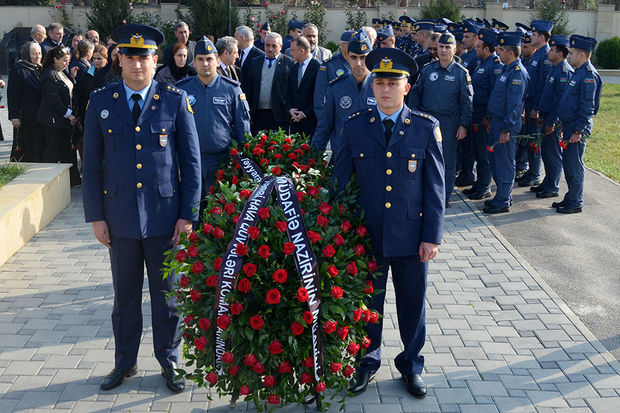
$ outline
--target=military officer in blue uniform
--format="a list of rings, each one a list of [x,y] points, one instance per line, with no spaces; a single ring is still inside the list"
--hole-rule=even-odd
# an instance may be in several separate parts
[[[431,116],[408,108],[404,103],[404,98],[410,87],[406,78],[417,70],[417,65],[411,56],[398,49],[376,49],[368,56],[366,64],[373,72],[373,89],[377,105],[353,114],[346,122],[343,137],[342,153],[337,159],[334,171],[337,188],[342,188],[354,173],[360,189],[359,206],[364,212],[372,243],[382,276],[372,280],[375,289],[383,291],[372,298],[368,307],[383,315],[387,275],[390,268],[396,294],[396,304],[400,336],[405,349],[394,359],[395,366],[402,375],[408,392],[416,397],[425,397],[426,387],[421,375],[424,365],[424,358],[420,353],[425,341],[425,310],[424,305],[428,264],[436,255],[442,239],[444,212],[444,170],[441,143],[442,137],[438,122]],[[382,319],[378,323],[369,325],[366,330],[371,343],[361,362],[350,390],[355,394],[362,393],[381,365]]]
[[[323,62],[319,68],[316,78],[314,96],[313,98],[315,114],[318,120],[320,118],[320,114],[325,102],[329,83],[337,77],[350,73],[350,67],[346,58],[349,42],[355,31],[350,30],[345,32],[341,35],[340,44],[340,52],[335,54],[329,59]]]
[[[202,200],[208,195],[215,178],[215,174],[222,160],[228,156],[232,140],[236,140],[240,147],[246,140],[245,135],[250,133],[250,120],[248,103],[240,87],[240,83],[226,77],[218,75],[216,71],[220,61],[216,48],[210,40],[204,36],[196,43],[194,65],[197,72],[196,76],[183,79],[176,84],[177,87],[187,92],[189,101],[192,107],[199,138],[202,175]],[[205,205],[201,205],[201,211]]]
[[[601,78],[591,62],[590,57],[597,42],[594,38],[573,34],[570,38],[570,48],[568,60],[574,70],[573,76],[563,93],[561,100],[562,104],[559,108],[558,113],[559,119],[562,123],[563,134],[567,148],[563,154],[563,168],[568,190],[562,201],[553,204],[558,213],[570,214],[582,212],[583,202],[583,191],[585,175],[584,156],[587,137],[592,133],[592,118],[598,113],[602,83]]]
[[[330,82],[327,93],[324,106],[320,110],[321,115],[318,119],[317,127],[311,141],[312,146],[317,150],[323,152],[326,148],[329,141],[331,146],[332,162],[336,159],[342,145],[341,137],[344,121],[352,114],[377,104],[372,89],[372,79],[365,64],[365,58],[372,49],[372,45],[370,39],[362,29],[353,34],[350,40],[346,57],[352,73],[337,77]]]
[[[546,77],[550,70],[552,65],[547,56],[549,49],[548,41],[550,37],[553,26],[553,22],[544,20],[535,20],[531,22],[532,31],[531,38],[532,45],[535,49],[528,63],[525,67],[530,77],[530,80],[524,106],[525,112],[525,119],[524,132],[528,135],[536,135],[542,132],[538,125],[540,100]],[[534,149],[533,146],[526,145],[529,169],[522,178],[519,179],[519,186],[524,187],[529,187],[539,185],[542,174],[542,160],[540,151]]]
[[[464,139],[472,118],[472,104],[473,90],[471,84],[471,79],[466,69],[454,60],[454,55],[456,51],[456,41],[450,33],[441,35],[439,41],[438,60],[429,63],[422,68],[418,82],[414,85],[410,98],[410,106],[424,112],[427,112],[439,120],[443,138],[442,145],[445,162],[445,187],[446,191],[445,198],[446,205],[453,190],[456,170],[457,140]]]
[[[161,367],[168,388],[174,392],[182,392],[185,385],[183,379],[175,379],[175,368],[178,360],[179,330],[179,317],[174,300],[167,301],[165,293],[174,288],[174,277],[162,278],[164,253],[177,243],[181,232],[189,233],[196,218],[200,195],[200,165],[198,137],[190,104],[185,91],[152,80],[157,61],[156,50],[165,37],[159,30],[146,25],[128,24],[115,28],[110,36],[118,45],[123,81],[92,92],[85,119],[83,178],[83,199],[86,222],[92,222],[95,237],[109,249],[113,284],[115,293],[112,321],[115,343],[115,367],[102,381],[101,390],[110,390],[122,384],[124,379],[137,373],[137,356],[142,332],[142,292],[145,263],[147,268],[151,302],[154,354]]]
[[[465,20],[461,25],[463,32],[463,45],[467,52],[461,57],[462,65],[472,73],[478,65],[478,59],[476,53],[476,46],[478,38],[478,34],[480,29],[479,25],[475,22],[471,20]]]
[[[377,35],[376,46],[375,48],[395,48],[396,38],[393,29],[391,25],[387,25],[377,31]]]
[[[537,198],[549,198],[558,196],[560,179],[562,172],[562,149],[559,145],[561,138],[561,128],[555,126],[558,122],[558,109],[563,104],[561,100],[563,93],[570,81],[574,71],[566,59],[569,52],[569,37],[557,35],[551,37],[549,43],[550,47],[548,58],[553,66],[547,76],[538,106],[539,112],[539,124],[544,132],[541,144],[541,152],[545,173],[545,177],[540,185],[531,187],[530,191],[535,192]]]
[[[493,199],[485,202],[483,212],[492,214],[497,213],[508,212],[512,201],[512,191],[515,175],[515,159],[516,137],[521,128],[523,102],[529,81],[529,77],[519,58],[522,39],[521,33],[515,32],[504,32],[499,35],[499,49],[501,62],[505,65],[492,90],[488,105],[488,111],[491,115],[488,145],[490,150],[488,154],[492,175],[497,187],[497,193]]]
[[[516,156],[516,168],[515,181],[518,182],[523,178],[529,169],[528,156],[528,151],[529,141],[526,139],[520,139],[517,141]],[[517,31],[521,33],[522,37],[521,54],[520,58],[523,66],[527,69],[531,58],[535,50],[532,44],[532,35],[530,27],[520,23],[516,23]],[[527,126],[524,122],[521,130],[521,134],[527,134]]]
[[[498,33],[491,29],[483,29],[479,31],[476,49],[478,58],[481,62],[472,75],[473,97],[473,106],[472,125],[470,129],[476,164],[476,180],[472,187],[463,191],[471,200],[480,200],[491,196],[490,187],[492,178],[486,150],[488,135],[487,130],[490,124],[490,118],[488,110],[489,97],[497,79],[502,71],[503,65],[495,52],[498,42]]]
[[[415,54],[415,49],[417,45],[412,35],[412,26],[414,23],[412,19],[408,15],[404,15],[399,18],[402,35],[400,39],[399,45],[397,47],[401,50],[411,55]]]
[[[259,33],[259,38],[254,41],[254,46],[264,52],[265,50],[265,39],[268,34],[271,33],[271,26],[268,20],[261,25],[259,23],[258,35]]]

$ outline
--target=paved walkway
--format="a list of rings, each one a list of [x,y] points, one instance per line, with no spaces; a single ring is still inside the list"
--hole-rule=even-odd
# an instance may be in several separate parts
[[[431,266],[428,284],[427,342],[423,352],[427,360],[425,378],[430,391],[424,400],[414,399],[407,394],[392,361],[401,348],[396,323],[393,289],[390,289],[386,308],[384,366],[365,394],[347,401],[346,412],[579,412],[620,412],[620,365],[538,275],[473,206],[455,197],[447,214],[445,240],[438,257]],[[71,205],[0,268],[0,412],[48,411],[95,412],[118,411],[230,411],[227,400],[208,401],[206,390],[191,386],[183,393],[175,395],[166,389],[152,351],[151,328],[146,328],[139,356],[140,374],[112,392],[100,392],[98,386],[102,378],[113,366],[113,345],[110,316],[113,296],[107,251],[93,239],[89,225],[83,222],[80,189],[73,189]],[[147,293],[143,305],[145,315],[150,313]],[[235,411],[251,410],[244,403],[239,403]],[[303,411],[302,407],[295,406],[289,411]]]

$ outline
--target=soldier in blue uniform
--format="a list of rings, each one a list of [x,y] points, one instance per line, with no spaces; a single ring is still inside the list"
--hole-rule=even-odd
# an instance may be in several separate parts
[[[395,48],[395,44],[396,40],[393,29],[391,25],[387,25],[377,31],[377,35],[376,46],[375,48]]]
[[[520,23],[516,23],[517,31],[521,33],[522,37],[521,54],[520,58],[523,66],[527,69],[530,60],[535,50],[532,44],[532,35],[530,27]],[[516,162],[516,169],[515,180],[516,182],[520,181],[527,172],[529,167],[528,160],[528,150],[527,150],[529,142],[525,139],[517,141],[516,156],[515,154]],[[521,133],[526,135],[526,125],[523,123]]]
[[[553,26],[553,22],[544,20],[535,20],[531,22],[532,33],[531,36],[531,42],[535,50],[525,67],[530,77],[530,80],[524,106],[525,112],[525,123],[522,131],[527,135],[537,134],[542,132],[538,126],[539,110],[538,108],[545,80],[552,65],[547,56],[549,48],[548,42]],[[530,187],[540,184],[542,169],[542,160],[540,152],[532,146],[526,145],[529,169],[519,181],[518,185],[522,187]]]
[[[409,102],[411,107],[430,114],[439,120],[443,138],[442,145],[445,162],[445,186],[446,192],[445,196],[446,206],[453,189],[456,169],[457,140],[461,140],[466,136],[467,128],[471,124],[473,90],[471,84],[471,79],[466,69],[454,60],[454,56],[456,49],[456,42],[452,34],[443,34],[439,40],[438,60],[429,63],[423,67],[418,81],[413,87]]]
[[[346,57],[351,69],[351,73],[340,76],[332,80],[329,85],[324,106],[320,110],[321,115],[318,119],[317,127],[311,141],[312,146],[319,151],[324,151],[329,141],[332,151],[332,162],[336,159],[342,145],[341,137],[344,121],[352,114],[377,104],[372,91],[372,79],[365,64],[365,58],[372,49],[372,45],[369,38],[362,29],[353,34],[350,40]]]
[[[488,111],[491,115],[488,145],[490,150],[488,154],[491,171],[497,187],[497,193],[493,199],[485,202],[484,213],[497,213],[508,212],[512,201],[512,191],[515,175],[515,159],[516,137],[521,128],[523,102],[529,81],[529,77],[519,58],[522,39],[521,34],[516,32],[505,32],[499,34],[499,49],[501,62],[505,65],[501,74],[498,78],[489,98]]]
[[[259,37],[259,38],[254,41],[254,46],[264,52],[265,50],[265,39],[268,34],[271,33],[271,26],[268,20],[261,25],[260,26],[258,31]]]
[[[558,113],[559,119],[562,123],[563,134],[567,147],[563,155],[563,165],[565,178],[568,186],[568,191],[561,202],[554,203],[558,213],[570,214],[582,212],[583,202],[583,191],[585,175],[584,156],[587,137],[592,133],[592,118],[598,113],[602,83],[601,78],[589,59],[596,44],[596,39],[579,35],[571,35],[570,40],[570,48],[568,60],[574,70],[574,74],[563,94],[561,100],[562,104],[559,108]]]
[[[413,20],[408,16],[403,14],[399,19],[402,35],[398,47],[401,50],[411,55],[415,54],[416,43],[413,38],[412,34],[412,30]]]
[[[378,106],[355,113],[347,120],[343,138],[342,153],[337,159],[335,167],[335,180],[338,188],[342,188],[354,173],[360,189],[359,206],[364,212],[381,276],[373,281],[375,289],[383,291],[373,297],[369,307],[383,315],[387,275],[390,268],[396,294],[396,305],[400,335],[405,349],[394,359],[395,366],[402,375],[408,392],[416,397],[425,397],[426,387],[421,375],[424,365],[424,358],[420,353],[425,341],[425,310],[424,305],[428,264],[436,255],[442,238],[444,211],[444,171],[441,144],[442,136],[437,120],[428,115],[408,108],[404,103],[404,97],[410,87],[406,78],[418,69],[412,57],[396,49],[378,49],[370,54],[366,63],[373,73],[373,90]],[[355,394],[363,393],[381,365],[382,319],[378,323],[369,325],[366,330],[371,342],[356,374],[350,390]]]
[[[495,52],[498,42],[498,33],[490,29],[483,29],[479,31],[476,50],[478,58],[481,62],[477,69],[472,73],[473,99],[472,127],[470,131],[473,145],[476,164],[476,180],[472,187],[463,191],[471,200],[478,200],[490,197],[491,173],[487,155],[488,128],[490,124],[490,117],[487,109],[491,92],[498,78],[502,71],[503,65]]]
[[[186,91],[194,113],[194,119],[197,127],[199,138],[202,175],[202,200],[208,195],[215,178],[215,173],[222,160],[227,157],[233,138],[241,146],[246,141],[245,134],[250,132],[250,120],[248,103],[240,87],[240,83],[226,77],[218,75],[216,71],[220,61],[216,48],[209,39],[204,36],[196,45],[194,65],[198,75],[177,82],[177,87]],[[204,206],[204,203],[201,207],[201,213]]]
[[[462,61],[462,65],[472,73],[478,65],[478,59],[476,53],[476,46],[478,38],[478,33],[480,29],[479,25],[470,20],[465,20],[461,25],[463,32],[463,46],[468,51],[461,57]]]
[[[350,73],[350,67],[346,57],[348,49],[348,45],[351,38],[355,31],[350,30],[345,32],[341,35],[340,44],[340,52],[335,54],[329,59],[322,63],[316,76],[314,98],[313,96],[315,115],[320,120],[320,112],[325,104],[327,90],[329,83],[337,77]]]
[[[155,53],[164,36],[159,30],[146,25],[128,24],[114,29],[110,36],[118,45],[123,81],[92,92],[85,118],[83,180],[83,200],[86,222],[92,222],[95,237],[109,249],[113,284],[115,293],[112,321],[115,343],[115,367],[102,381],[101,390],[109,390],[121,385],[125,378],[137,374],[137,358],[142,330],[142,292],[145,263],[147,268],[151,301],[154,352],[170,390],[181,393],[185,385],[183,379],[175,379],[175,368],[178,360],[179,330],[179,317],[174,300],[167,301],[165,293],[174,288],[174,277],[162,278],[164,253],[178,243],[181,232],[189,233],[195,220],[200,197],[200,163],[198,138],[190,104],[185,92],[170,85],[159,84],[152,79],[157,60]]]
[[[558,121],[558,109],[563,104],[561,100],[563,93],[570,81],[574,71],[566,59],[569,51],[569,37],[556,35],[549,38],[550,49],[548,53],[548,58],[553,66],[546,79],[539,103],[539,124],[545,132],[541,144],[541,152],[545,173],[544,181],[539,186],[532,186],[530,190],[536,193],[536,197],[541,198],[557,197],[562,170],[562,148],[558,145],[561,138],[561,128],[555,128]]]

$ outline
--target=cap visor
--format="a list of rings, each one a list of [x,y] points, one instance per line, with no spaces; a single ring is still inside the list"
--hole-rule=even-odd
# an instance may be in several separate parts
[[[404,73],[383,72],[373,72],[374,79],[375,78],[385,78],[398,79],[407,78],[408,76]]]
[[[156,49],[148,48],[137,48],[121,47],[118,52],[124,55],[143,56],[151,55],[156,53]]]

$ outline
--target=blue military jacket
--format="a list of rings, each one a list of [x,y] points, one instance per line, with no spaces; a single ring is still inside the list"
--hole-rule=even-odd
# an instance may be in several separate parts
[[[323,62],[319,68],[316,78],[313,102],[316,117],[319,118],[326,101],[327,90],[330,82],[337,77],[350,73],[350,66],[342,54],[343,53],[336,53],[329,59]]]
[[[478,60],[476,52],[476,47],[473,47],[473,48],[461,56],[462,64],[471,74],[478,65]]]
[[[558,110],[562,103],[561,99],[564,91],[568,85],[573,75],[574,71],[566,59],[565,59],[552,68],[547,76],[547,78],[542,93],[539,105],[540,114],[543,119],[544,126],[552,126],[556,124],[558,120]]]
[[[592,128],[592,117],[597,114],[599,106],[602,83],[601,78],[591,62],[588,61],[575,70],[573,75],[561,98],[562,105],[559,107],[558,116],[562,123],[574,125],[574,130],[564,130],[565,139],[575,132],[580,132],[584,135],[590,135]]]
[[[552,65],[551,61],[547,57],[549,47],[546,43],[543,47],[537,49],[530,58],[525,66],[526,69],[530,78],[526,99],[534,108],[538,108],[538,106],[547,75],[551,69]]]
[[[503,66],[499,58],[496,54],[492,54],[482,61],[478,67],[473,73],[471,77],[474,94],[473,95],[473,112],[486,114],[489,99],[493,88],[497,79],[502,72]]]
[[[444,163],[441,143],[442,139],[438,121],[429,115],[412,110],[404,105],[398,120],[394,126],[390,141],[387,146],[383,127],[377,107],[353,114],[346,123],[343,135],[344,145],[334,167],[334,178],[339,188],[344,187],[354,173],[360,190],[359,205],[364,213],[375,253],[385,257],[393,257],[418,255],[420,242],[441,243],[443,230],[445,193]]]
[[[453,60],[446,68],[442,68],[438,59],[427,64],[423,67],[418,81],[413,87],[410,99],[411,106],[421,111],[444,115],[457,117],[460,126],[468,126],[471,121],[473,108],[472,103],[473,89],[471,85],[471,79],[466,68]]]
[[[134,123],[122,82],[93,91],[86,112],[84,135],[83,199],[86,222],[106,220],[112,237],[138,239],[173,234],[177,219],[197,220],[201,180],[198,136],[186,92],[172,86],[159,83],[153,80],[151,84],[138,121]]]
[[[326,102],[320,116],[315,133],[311,141],[312,146],[319,151],[324,151],[328,143],[331,139],[331,149],[334,154],[338,154],[342,145],[341,139],[341,135],[345,120],[352,114],[376,105],[376,101],[372,88],[372,77],[369,73],[359,88],[353,74],[347,74],[336,78],[330,82],[326,98]]]
[[[194,118],[198,133],[201,153],[206,154],[227,151],[233,138],[239,143],[245,143],[245,134],[250,132],[250,119],[248,103],[239,83],[224,76],[216,75],[209,85],[205,86],[198,76],[189,77],[177,82],[176,86],[186,91],[194,113]]]
[[[491,115],[503,118],[502,130],[509,131],[512,135],[516,135],[520,131],[522,124],[522,116],[524,100],[529,81],[529,77],[527,72],[521,63],[520,58],[505,67],[497,80],[489,98],[488,111]]]

